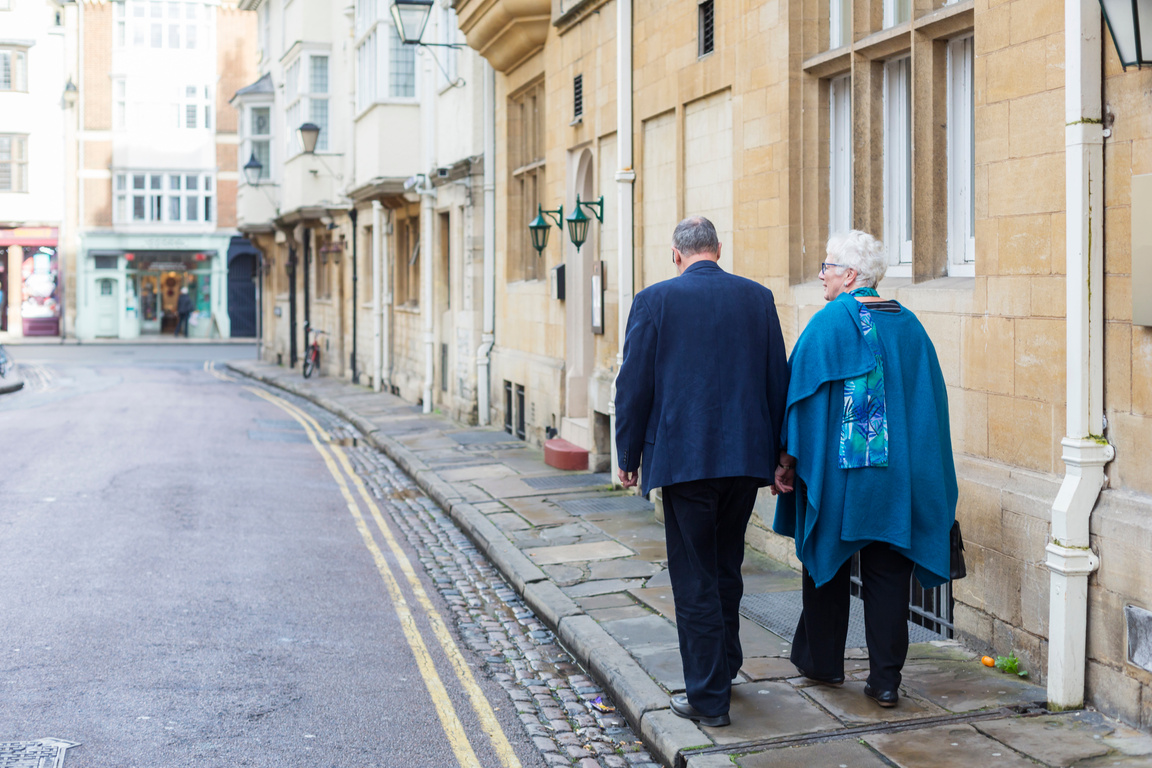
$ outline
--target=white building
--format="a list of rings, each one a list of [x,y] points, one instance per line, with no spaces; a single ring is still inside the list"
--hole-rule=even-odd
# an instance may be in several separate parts
[[[0,293],[0,329],[15,335],[59,335],[63,291],[59,253],[65,194],[65,111],[67,79],[65,72],[65,29],[63,5],[51,0],[0,0]]]
[[[77,260],[77,336],[128,338],[176,331],[176,303],[182,288],[188,288],[195,306],[188,333],[202,337],[230,337],[236,307],[229,308],[229,262],[243,246],[235,237],[235,115],[223,109],[233,85],[251,77],[254,19],[231,4],[208,0],[123,0],[78,4],[79,100],[78,159],[80,185],[75,206],[80,230],[80,254]],[[251,268],[245,278],[253,295]],[[254,315],[254,301],[246,301],[248,311]]]

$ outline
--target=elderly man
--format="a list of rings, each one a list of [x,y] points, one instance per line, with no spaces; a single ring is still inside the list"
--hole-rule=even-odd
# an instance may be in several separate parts
[[[634,487],[642,477],[642,492],[662,486],[670,579],[673,589],[686,694],[672,697],[671,708],[678,715],[708,726],[728,726],[731,681],[742,665],[738,610],[743,591],[741,571],[745,531],[759,488],[772,482],[788,382],[787,359],[772,292],[756,282],[728,274],[718,265],[721,249],[713,224],[702,216],[682,220],[673,233],[672,257],[680,276],[648,287],[635,297],[627,327],[623,362],[617,381],[616,405],[619,476],[624,487]]]

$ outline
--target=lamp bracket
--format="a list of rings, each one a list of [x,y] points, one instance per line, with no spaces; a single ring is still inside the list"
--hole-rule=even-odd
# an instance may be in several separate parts
[[[603,211],[604,199],[602,194],[596,202],[581,201],[578,194],[576,197],[576,204],[578,208],[584,207],[589,209],[600,223],[603,224]]]

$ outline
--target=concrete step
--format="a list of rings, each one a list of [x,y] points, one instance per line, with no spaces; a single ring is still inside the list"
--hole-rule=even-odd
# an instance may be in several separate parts
[[[588,470],[588,451],[562,438],[554,438],[545,442],[544,447],[544,453],[545,463],[549,466],[564,470]]]

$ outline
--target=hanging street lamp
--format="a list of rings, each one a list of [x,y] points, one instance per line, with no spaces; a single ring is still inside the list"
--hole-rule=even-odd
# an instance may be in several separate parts
[[[314,154],[317,143],[321,130],[319,126],[311,122],[307,122],[299,126],[298,133],[304,153],[309,154]]]
[[[398,36],[406,44],[421,45],[421,39],[432,9],[434,0],[393,0],[390,10]]]
[[[598,222],[603,223],[603,195],[595,202],[582,202],[577,194],[575,209],[571,215],[566,219],[570,239],[576,247],[578,252],[587,239],[588,229],[591,219],[583,213],[583,207],[591,208]]]
[[[538,204],[538,216],[529,223],[529,227],[533,246],[539,256],[547,246],[551,225],[554,223],[557,228],[562,228],[560,221],[563,216],[563,207],[553,210],[545,210]]]
[[[1152,3],[1147,0],[1100,0],[1100,4],[1120,60],[1125,70],[1132,65],[1141,68],[1152,64]]]
[[[264,167],[252,152],[249,161],[243,167],[244,173],[248,184],[255,187],[259,182]]]

